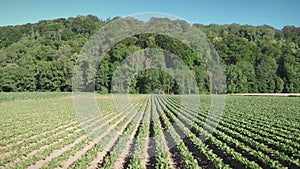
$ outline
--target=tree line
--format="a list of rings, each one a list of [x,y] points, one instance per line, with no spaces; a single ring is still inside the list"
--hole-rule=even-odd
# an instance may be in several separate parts
[[[80,54],[82,47],[95,32],[113,19],[102,20],[92,15],[41,21],[37,23],[14,26],[8,26],[0,27],[0,91],[7,92],[36,91],[72,91],[72,78],[74,65]],[[282,92],[293,93],[300,92],[300,28],[293,26],[286,26],[280,30],[266,25],[258,26],[232,24],[226,25],[219,25],[213,24],[207,25],[195,24],[191,26],[204,32],[217,51],[224,65],[228,93],[267,93]],[[185,61],[190,68],[199,84],[198,88],[200,93],[207,93],[211,91],[210,80],[208,75],[204,68],[205,64],[197,54],[177,40],[169,37],[157,34],[140,34],[125,39],[114,46],[102,60],[96,74],[95,80],[92,84],[98,92],[103,93],[111,92],[113,74],[125,57],[145,48],[160,48],[174,53]],[[180,93],[180,85],[168,73],[154,69],[147,69],[135,75],[130,81],[128,89],[130,93],[149,93],[153,92]]]

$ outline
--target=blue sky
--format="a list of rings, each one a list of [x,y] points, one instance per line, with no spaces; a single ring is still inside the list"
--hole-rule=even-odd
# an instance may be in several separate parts
[[[105,19],[109,17],[131,15],[129,14],[144,12],[160,12],[172,14],[182,18],[191,23],[197,23],[208,24],[212,23],[221,24],[228,24],[235,23],[242,24],[259,25],[266,24],[274,27],[280,29],[285,25],[291,25],[300,26],[300,0],[182,0],[178,1],[174,0],[1,0],[0,11],[0,26],[11,25],[16,25],[28,23],[33,23],[42,20],[60,18],[74,17],[78,15],[86,15],[90,14],[95,15],[102,19]]]

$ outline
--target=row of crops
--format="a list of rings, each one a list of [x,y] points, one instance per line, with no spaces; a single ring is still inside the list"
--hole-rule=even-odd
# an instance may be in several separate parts
[[[10,92],[6,93],[0,93],[0,103],[3,102],[5,102],[17,100],[33,100],[46,99],[50,99],[58,97],[70,96],[71,94],[72,93],[62,92]]]
[[[132,95],[129,103],[124,103],[122,109],[117,109],[111,96],[100,96],[96,99],[102,113],[95,113],[79,116],[75,113],[72,98],[64,96],[60,97],[33,99],[19,99],[3,101],[0,107],[1,124],[0,135],[0,168],[148,168],[300,168],[300,112],[299,108],[300,98],[294,97],[267,97],[227,96],[226,105],[223,114],[210,114],[211,107],[210,96],[200,96],[200,104],[193,102],[197,96],[190,96],[185,104],[181,104],[182,96],[160,95]]]

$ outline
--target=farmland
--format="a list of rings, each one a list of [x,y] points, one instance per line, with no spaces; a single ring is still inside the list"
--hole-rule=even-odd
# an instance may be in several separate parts
[[[130,99],[133,109],[126,107],[122,108],[122,113],[118,112],[111,95],[98,95],[96,99],[102,115],[88,116],[79,118],[74,109],[73,100],[70,93],[49,94],[45,93],[0,95],[0,168],[148,168],[300,168],[300,97],[244,96],[227,96],[225,109],[222,115],[208,113],[211,107],[210,96],[200,96],[200,106],[191,102],[183,107],[180,106],[181,97],[174,95],[131,95]],[[219,123],[215,128],[214,123]],[[215,120],[220,118],[220,122]]]

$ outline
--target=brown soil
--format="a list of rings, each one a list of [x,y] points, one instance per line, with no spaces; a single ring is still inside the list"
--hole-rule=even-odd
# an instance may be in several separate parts
[[[69,134],[66,136],[62,138],[61,138],[54,142],[50,144],[46,145],[43,146],[38,149],[34,150],[26,155],[27,156],[24,156],[20,158],[18,158],[11,162],[6,164],[4,167],[6,168],[12,166],[12,165],[23,161],[30,157],[39,152],[41,152],[46,149],[55,144],[58,144],[64,141],[65,138],[69,137],[75,133],[76,133],[82,130],[83,129],[78,129],[73,132],[74,133]]]
[[[112,148],[115,144],[120,136],[125,130],[131,122],[136,114],[135,112],[134,116],[133,114],[129,120],[128,120],[118,133],[109,143],[109,144],[104,147],[103,151],[102,151],[97,154],[97,158],[96,158],[93,160],[88,168],[89,169],[94,169],[98,167],[99,163],[103,162],[104,157],[108,154],[107,150],[113,149]],[[112,126],[110,128],[109,132],[117,126],[124,118],[124,117],[118,121]],[[124,116],[126,116],[130,113],[128,113]]]
[[[1,158],[3,158],[9,156],[13,154],[16,154],[19,150],[26,149],[27,149],[35,145],[48,139],[50,138],[44,137],[46,138],[42,138],[36,142],[28,144],[24,146],[19,147],[17,150],[7,152],[3,154],[1,154]],[[78,126],[72,126],[74,127],[70,127],[64,130],[62,130],[58,132],[57,133],[53,132],[54,134],[50,137],[56,136],[66,131],[73,130],[76,128],[78,128]],[[24,140],[26,139],[22,140],[22,142],[26,141]],[[38,135],[34,135],[37,136],[41,135],[40,134]],[[27,155],[31,156],[30,154]],[[32,152],[35,153],[35,151]],[[32,136],[31,138],[33,138]],[[37,137],[33,137],[35,138]]]
[[[76,121],[72,121],[71,123],[64,125],[59,126],[51,130],[48,130],[40,133],[36,135],[31,136],[27,138],[23,138],[22,140],[19,140],[15,143],[11,143],[4,146],[0,147],[0,149],[3,149],[8,148],[14,145],[18,145],[23,143],[24,141],[29,139],[33,139],[42,135],[44,135],[50,133],[54,133],[62,128],[73,125],[74,124],[78,122]]]
[[[134,138],[138,133],[138,128],[140,127],[141,121],[144,116],[144,110],[143,113],[139,119],[132,134],[130,135],[129,139],[126,144],[121,154],[119,159],[116,162],[114,166],[114,168],[118,168],[118,169],[122,168],[123,164],[127,161],[125,161],[125,157],[131,153],[129,150],[130,150],[130,147],[133,143],[135,138]]]
[[[28,169],[33,169],[40,168],[45,164],[49,162],[54,158],[58,157],[59,156],[64,152],[69,150],[77,144],[81,142],[89,136],[86,135],[84,135],[78,138],[71,144],[64,146],[62,149],[58,150],[54,150],[51,154],[47,156],[45,160],[40,160],[33,165],[29,166]]]
[[[90,150],[99,142],[112,130],[108,131],[107,131],[100,136],[96,138],[92,141],[85,147],[81,150],[77,152],[76,153],[74,156],[72,156],[64,162],[63,167],[64,168],[69,168],[67,167],[73,164],[84,155]],[[113,121],[118,115],[113,118],[109,120],[104,123],[103,123],[99,126],[93,129],[91,133],[93,133],[100,129],[106,125],[110,123],[109,122]],[[98,121],[98,122],[102,120],[102,119]]]

